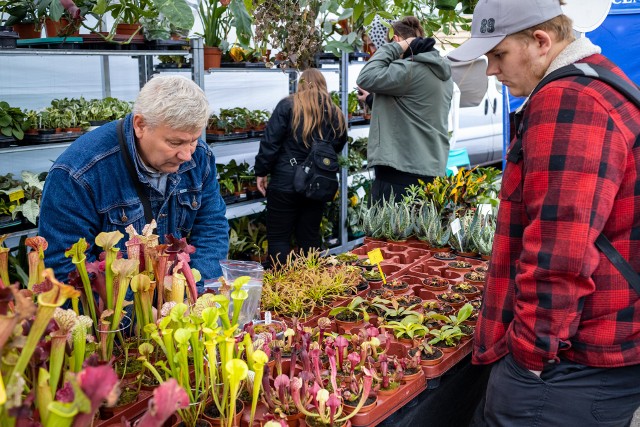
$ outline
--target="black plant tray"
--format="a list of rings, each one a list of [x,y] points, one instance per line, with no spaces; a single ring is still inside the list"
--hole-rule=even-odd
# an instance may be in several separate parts
[[[25,134],[24,139],[16,143],[21,146],[30,145],[70,142],[73,141],[83,134],[83,132],[62,132],[64,133],[43,134],[33,135],[29,134]]]
[[[206,137],[207,142],[214,142],[234,140],[241,139],[245,139],[249,137],[248,133],[246,132],[240,132],[238,133],[227,134],[223,135],[207,134]]]
[[[9,137],[2,135],[0,135],[0,148],[6,148],[12,145],[18,144],[14,137]]]
[[[221,64],[221,68],[266,68],[266,66],[264,62],[222,62]]]
[[[361,116],[354,116],[348,120],[348,123],[351,125],[358,125],[369,124],[371,120],[367,120],[365,119]]]
[[[248,133],[250,138],[255,138],[263,136],[265,131],[263,130],[258,131],[254,130],[250,130]]]
[[[148,49],[153,50],[184,50],[185,47],[189,48],[189,43],[185,40],[152,40],[145,43]]]

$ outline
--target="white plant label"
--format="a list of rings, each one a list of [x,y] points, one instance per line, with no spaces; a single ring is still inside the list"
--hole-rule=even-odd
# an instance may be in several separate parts
[[[487,203],[483,204],[479,204],[478,206],[479,214],[482,215],[488,215],[492,213],[492,205]]]
[[[264,315],[265,324],[267,325],[271,324],[272,321],[272,317],[270,311],[266,311]]]
[[[453,234],[455,235],[459,243],[460,247],[460,248],[465,249],[462,246],[460,234],[461,227],[461,223],[459,218],[457,218],[453,221],[452,221],[450,226]]]

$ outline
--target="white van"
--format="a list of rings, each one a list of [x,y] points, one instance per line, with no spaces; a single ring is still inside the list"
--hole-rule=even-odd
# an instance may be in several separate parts
[[[503,128],[502,117],[503,111],[502,86],[494,76],[487,77],[486,72],[488,61],[484,56],[473,61],[467,62],[451,62],[453,79],[459,90],[459,97],[453,96],[451,131],[452,129],[451,149],[467,149],[471,166],[496,164],[502,162]],[[459,104],[455,105],[457,98],[459,99]]]

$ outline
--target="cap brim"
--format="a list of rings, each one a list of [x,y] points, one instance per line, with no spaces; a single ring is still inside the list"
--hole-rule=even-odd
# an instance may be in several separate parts
[[[487,37],[473,37],[464,42],[461,46],[455,49],[445,56],[450,60],[462,62],[471,61],[485,54],[497,46],[507,35],[501,35],[503,36]]]

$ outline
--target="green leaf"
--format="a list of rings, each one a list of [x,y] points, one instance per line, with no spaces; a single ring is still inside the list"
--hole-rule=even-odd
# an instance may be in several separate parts
[[[0,133],[8,137],[12,136],[12,132],[11,128],[7,127],[3,127],[0,129]]]
[[[331,21],[325,21],[323,24],[323,30],[325,33],[326,34],[331,34],[333,30],[333,25]]]
[[[185,0],[154,0],[154,3],[158,10],[175,26],[182,29],[191,29],[194,24],[194,16],[191,8]]]
[[[24,133],[22,129],[20,128],[16,128],[18,129],[13,129],[13,135],[16,139],[21,140],[23,139],[24,135]]]
[[[357,21],[360,17],[364,11],[364,2],[359,2],[355,4],[353,10],[353,17],[354,21]]]
[[[49,6],[49,17],[54,21],[59,21],[62,16],[64,12],[64,8],[60,2],[60,0],[52,0]]]
[[[229,5],[229,9],[234,18],[234,25],[236,29],[236,33],[241,43],[249,44],[252,33],[251,23],[252,24],[251,18],[242,0],[232,0]]]
[[[12,119],[10,115],[2,115],[4,116],[0,116],[0,127],[5,127],[10,125],[12,121]]]
[[[338,20],[341,20],[346,19],[352,16],[353,14],[353,9],[351,8],[346,8],[338,18]]]

